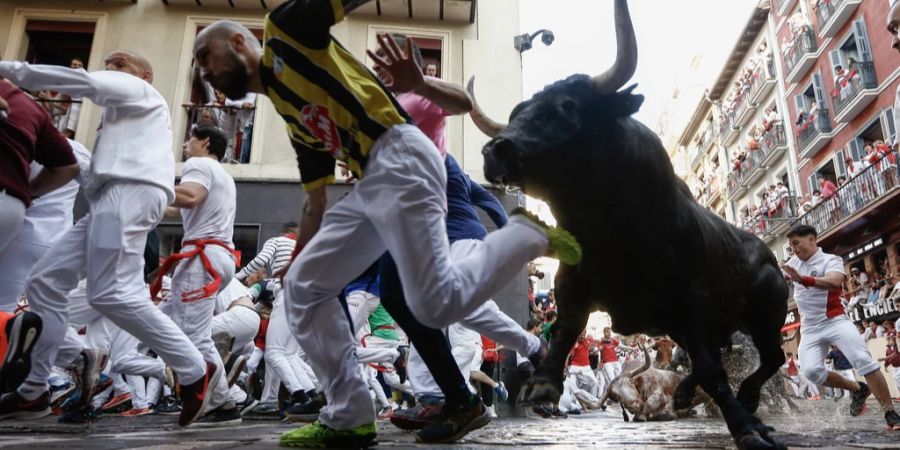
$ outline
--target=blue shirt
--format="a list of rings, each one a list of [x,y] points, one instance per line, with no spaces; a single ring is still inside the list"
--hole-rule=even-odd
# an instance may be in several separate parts
[[[849,370],[854,368],[849,361],[843,353],[839,350],[833,350],[827,355],[827,359],[833,360],[834,370]]]
[[[472,239],[483,240],[488,231],[480,221],[475,207],[477,206],[486,212],[498,228],[504,226],[508,220],[505,210],[496,197],[479,185],[471,180],[461,169],[453,157],[448,154],[445,160],[447,175],[447,202],[448,208],[446,220],[448,238],[451,243],[463,239]]]
[[[350,293],[356,291],[364,291],[380,298],[380,282],[377,262],[371,266],[361,275],[346,286],[343,292],[345,296]]]

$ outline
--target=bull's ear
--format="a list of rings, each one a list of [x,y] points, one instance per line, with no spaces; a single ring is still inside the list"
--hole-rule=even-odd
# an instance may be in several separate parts
[[[644,96],[640,94],[632,94],[631,91],[637,86],[635,85],[626,90],[612,95],[610,109],[614,118],[631,116],[639,110],[644,100]]]

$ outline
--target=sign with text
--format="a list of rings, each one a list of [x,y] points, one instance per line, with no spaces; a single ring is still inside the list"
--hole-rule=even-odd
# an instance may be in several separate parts
[[[853,322],[858,322],[864,320],[875,320],[880,321],[895,318],[898,312],[896,305],[892,302],[886,302],[884,303],[878,303],[870,305],[863,305],[855,307],[853,310],[847,311],[848,315]]]

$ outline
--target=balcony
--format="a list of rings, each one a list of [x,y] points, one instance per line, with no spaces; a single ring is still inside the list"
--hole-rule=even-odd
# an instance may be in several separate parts
[[[831,138],[830,134],[832,130],[827,109],[820,109],[815,113],[799,125],[798,138],[798,142],[800,149],[799,155],[801,159],[812,157],[827,144],[828,140]]]
[[[769,166],[771,162],[776,161],[779,156],[787,149],[786,135],[783,123],[778,122],[769,131],[764,134],[760,144],[760,151],[763,155],[761,165]]]
[[[691,166],[692,170],[696,171],[696,170],[700,164],[704,159],[705,154],[701,151],[700,150],[698,145],[695,149],[694,153],[696,153],[692,160]]]
[[[735,107],[735,125],[740,128],[746,124],[752,117],[756,109],[757,105],[749,100],[749,91],[742,95],[737,99]]]
[[[852,76],[845,86],[835,86],[832,96],[836,122],[848,122],[852,120],[878,96],[878,82],[876,78],[873,62],[865,61],[858,63],[858,72]]]
[[[760,64],[755,71],[752,77],[750,95],[750,100],[757,104],[767,96],[772,90],[776,83],[774,64],[774,59],[768,59],[765,64]]]
[[[753,217],[749,217],[743,221],[740,228],[753,234],[762,239],[768,241],[772,240],[783,232],[787,230],[791,223],[796,220],[798,212],[797,201],[796,197],[786,195],[776,202],[761,205]]]
[[[796,0],[774,0],[775,8],[777,11],[779,16],[786,16],[790,9],[796,2]]]
[[[835,36],[841,28],[852,15],[857,8],[862,2],[862,0],[818,0],[815,12],[819,29],[819,34],[823,39]]]
[[[226,152],[222,162],[235,163],[250,163],[250,140],[253,130],[252,123],[256,108],[251,106],[246,108],[229,106],[184,104],[183,107],[187,113],[188,121],[184,137],[185,142],[190,139],[191,129],[196,125],[204,124],[218,127],[224,133],[227,140],[226,145]]]
[[[710,125],[706,129],[701,137],[700,142],[698,145],[700,153],[706,154],[713,147],[714,139],[714,129],[710,122]]]
[[[738,137],[740,129],[734,125],[734,113],[725,115],[719,127],[719,134],[723,146],[727,146],[734,142],[734,140]]]
[[[748,190],[747,188],[743,183],[742,171],[736,171],[729,174],[727,178],[727,197],[729,201],[733,201]]]
[[[900,189],[900,174],[897,163],[898,153],[895,151],[883,157],[838,188],[834,195],[824,200],[802,216],[796,222],[814,226],[821,236],[849,220],[869,207],[892,195]]]
[[[762,161],[765,156],[759,148],[755,150],[748,150],[746,158],[742,164],[741,170],[744,175],[743,180],[746,185],[750,186],[764,174],[766,168],[762,165]]]
[[[785,69],[788,74],[786,78],[787,83],[797,83],[809,69],[815,64],[816,58],[817,45],[816,38],[810,27],[807,26],[805,30],[799,33],[795,38],[792,46],[785,57]]]
[[[706,197],[706,202],[701,204],[706,207],[709,207],[715,203],[721,196],[722,188],[719,175],[715,175],[709,185],[708,190],[708,194]]]

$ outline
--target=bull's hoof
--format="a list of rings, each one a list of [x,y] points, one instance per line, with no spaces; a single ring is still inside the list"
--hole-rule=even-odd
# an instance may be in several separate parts
[[[543,375],[536,375],[527,381],[521,388],[517,401],[524,405],[548,402],[554,404],[558,402],[563,390],[562,383],[558,383]]]
[[[763,424],[759,423],[746,432],[735,437],[735,441],[736,445],[739,450],[758,450],[767,449],[786,450],[787,446],[774,438],[770,434],[774,429]]]

